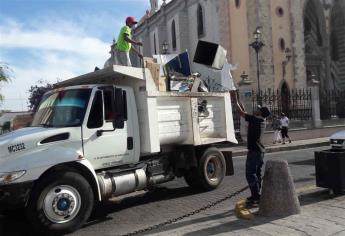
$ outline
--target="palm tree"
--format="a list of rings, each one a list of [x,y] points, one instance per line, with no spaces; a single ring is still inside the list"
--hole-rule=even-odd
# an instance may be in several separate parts
[[[7,63],[0,62],[0,83],[5,83],[3,82],[8,83],[10,81],[10,77],[9,73],[11,70],[8,65]],[[0,94],[0,101],[3,101],[4,98],[2,94]]]

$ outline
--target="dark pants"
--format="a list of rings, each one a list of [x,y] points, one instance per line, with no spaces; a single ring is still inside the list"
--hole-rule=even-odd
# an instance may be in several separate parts
[[[263,164],[264,153],[255,151],[248,151],[246,162],[246,176],[247,182],[248,182],[252,197],[256,199],[260,197],[261,184],[262,178],[261,171]]]
[[[281,132],[283,140],[285,138],[286,138],[290,139],[288,135],[288,127],[282,127]]]

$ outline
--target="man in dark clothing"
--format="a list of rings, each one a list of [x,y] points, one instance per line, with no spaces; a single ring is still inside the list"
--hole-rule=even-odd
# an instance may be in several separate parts
[[[248,123],[247,142],[247,146],[248,150],[246,162],[246,178],[251,192],[251,196],[247,198],[247,203],[252,204],[258,204],[260,199],[261,183],[261,170],[264,162],[263,161],[265,150],[265,148],[261,140],[266,127],[265,123],[265,119],[270,115],[268,108],[264,107],[260,107],[255,111],[253,115],[247,114],[243,106],[239,100],[238,91],[231,91],[231,97],[235,102],[236,107],[240,114]]]

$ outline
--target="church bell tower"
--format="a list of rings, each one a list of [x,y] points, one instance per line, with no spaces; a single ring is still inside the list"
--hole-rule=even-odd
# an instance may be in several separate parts
[[[151,10],[151,12],[156,12],[158,9],[158,0],[150,0]]]

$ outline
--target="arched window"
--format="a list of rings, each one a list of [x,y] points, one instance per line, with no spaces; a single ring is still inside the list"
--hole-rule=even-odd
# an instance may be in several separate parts
[[[171,30],[172,42],[172,46],[173,50],[176,50],[176,31],[175,20],[173,20],[171,26]]]
[[[279,7],[276,8],[276,14],[281,17],[284,15],[284,9],[283,8],[279,6]]]
[[[335,31],[332,31],[331,34],[330,38],[331,44],[331,59],[334,61],[338,61],[339,59],[339,43],[337,35]]]
[[[280,38],[279,41],[279,46],[281,51],[284,51],[285,49],[285,40],[282,38]]]
[[[156,34],[153,35],[154,51],[155,56],[157,53],[157,49],[156,44],[157,46],[156,39]]]
[[[199,3],[197,10],[197,30],[198,36],[199,38],[204,36],[204,25],[203,10],[201,5]]]
[[[304,18],[304,35],[306,36],[310,34],[312,30],[312,26],[310,21],[307,17],[306,15]]]
[[[239,8],[240,6],[240,2],[241,4],[240,0],[235,0],[235,4],[236,8]]]
[[[321,31],[319,23],[319,21],[316,25],[317,40],[318,46],[322,46],[323,45],[323,41],[321,33]]]

